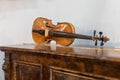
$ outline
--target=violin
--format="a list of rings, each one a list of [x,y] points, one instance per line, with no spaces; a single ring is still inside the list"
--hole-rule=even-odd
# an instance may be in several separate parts
[[[67,46],[73,43],[73,42],[75,38],[80,39],[92,40],[96,41],[95,44],[96,46],[97,44],[98,39],[100,42],[101,40],[101,46],[102,46],[105,44],[103,43],[109,41],[109,38],[102,36],[103,33],[101,32],[99,32],[100,36],[98,37],[96,34],[95,36],[96,32],[95,30],[94,32],[94,36],[90,36],[86,35],[78,34],[75,33],[75,29],[73,25],[71,23],[65,22],[58,22],[57,25],[52,24],[52,20],[46,19],[48,18],[39,17],[36,19],[35,20],[33,24],[32,31],[32,36],[35,43],[39,44],[44,43],[46,44],[51,43],[49,42],[53,40],[57,42],[55,43],[62,45]]]

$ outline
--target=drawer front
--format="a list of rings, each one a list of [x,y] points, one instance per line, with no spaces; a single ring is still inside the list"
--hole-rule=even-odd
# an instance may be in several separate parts
[[[52,73],[51,80],[95,80],[95,79],[84,76],[80,75],[76,75],[71,73],[62,72],[58,71],[53,71]]]
[[[43,73],[42,69],[42,65],[32,64],[33,63],[19,62],[15,62],[14,65],[13,76],[14,74],[13,79],[14,80],[44,80],[42,78],[43,74],[42,71]]]
[[[62,69],[58,68],[60,69],[56,68],[51,68],[50,71],[50,80],[99,80],[93,77],[90,77],[81,75],[78,73],[74,71],[65,69]]]

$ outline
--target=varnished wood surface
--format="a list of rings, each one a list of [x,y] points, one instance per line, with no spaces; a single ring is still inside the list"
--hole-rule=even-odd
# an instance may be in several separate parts
[[[75,29],[73,25],[71,23],[65,22],[58,22],[57,25],[52,24],[52,20],[46,19],[48,18],[39,17],[37,18],[36,18],[33,24],[32,33],[33,41],[34,39],[35,43],[39,44],[43,43],[46,44],[44,43],[49,43],[53,40],[55,40],[58,44],[65,45],[69,45],[73,43],[74,39],[74,38],[59,37],[59,38],[56,36],[52,36],[56,34],[53,34],[53,31],[51,34],[51,30],[53,30],[63,32],[75,33]],[[36,30],[44,30],[42,32],[42,33],[41,35],[39,31],[37,31],[37,32],[36,34]]]
[[[94,47],[78,46],[69,46],[71,47],[57,45],[41,44],[42,45],[38,44],[40,45],[30,44],[22,44],[20,45],[3,46],[0,46],[0,50],[5,51],[17,51],[15,50],[19,51],[32,52],[36,52],[35,54],[43,52],[42,53],[52,54],[59,55],[67,56],[80,57],[86,58],[97,59],[103,60],[114,61],[120,62],[120,48],[115,48],[111,47],[113,48],[99,47]]]
[[[26,44],[22,44],[24,45],[5,46],[1,46],[0,49],[1,50],[5,52],[5,61],[2,67],[4,71],[5,75],[5,80],[120,80],[120,55],[119,57],[120,52],[119,49],[115,48],[102,48],[88,47],[80,46],[74,47],[70,47],[51,45],[42,45]]]
[[[57,25],[52,24],[52,20],[46,19],[48,18],[39,17],[37,18],[36,18],[33,24],[32,33],[33,41],[34,39],[35,43],[39,44],[43,44],[44,42],[44,44],[49,43],[53,40],[57,42],[55,43],[62,45],[67,46],[73,43],[73,42],[75,38],[80,39],[92,40],[96,41],[97,40],[101,41],[101,44],[99,45],[103,46],[105,44],[102,42],[106,42],[109,41],[109,38],[103,36],[103,32],[99,32],[100,34],[100,36],[95,35],[96,33],[96,31],[94,31],[94,36],[85,35],[79,34],[75,34],[75,29],[73,25],[71,23],[67,22],[58,22]],[[97,44],[98,43],[94,44],[97,45]]]

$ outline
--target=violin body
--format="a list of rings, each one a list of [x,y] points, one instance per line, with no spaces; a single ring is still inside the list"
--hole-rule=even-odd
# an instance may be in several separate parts
[[[51,39],[52,40],[56,41],[57,44],[66,45],[64,46],[72,44],[74,40],[74,38],[70,38],[60,37],[49,36],[49,31],[53,30],[56,31],[64,32],[73,33],[74,34],[75,33],[75,29],[73,25],[71,23],[65,22],[57,23],[57,25],[52,24],[52,21],[48,19],[40,17],[36,19],[33,24],[32,30],[45,30],[45,35],[41,35],[37,33],[33,32],[32,31],[32,36],[35,43],[39,44],[43,43],[44,44],[45,43],[46,44],[50,43]]]

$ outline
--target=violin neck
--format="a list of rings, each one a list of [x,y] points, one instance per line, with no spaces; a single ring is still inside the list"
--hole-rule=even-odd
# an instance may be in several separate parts
[[[58,37],[70,38],[74,38],[81,39],[93,40],[93,37],[91,36],[84,35],[71,33],[65,32],[63,32],[51,30],[49,33],[49,36]]]
[[[77,34],[65,32],[58,31],[52,30],[49,31],[49,36],[54,37],[60,37],[69,38],[73,38],[82,39],[93,40],[94,37],[85,35]],[[38,33],[42,35],[45,35],[45,30],[34,30],[33,28],[32,32],[34,32]]]

